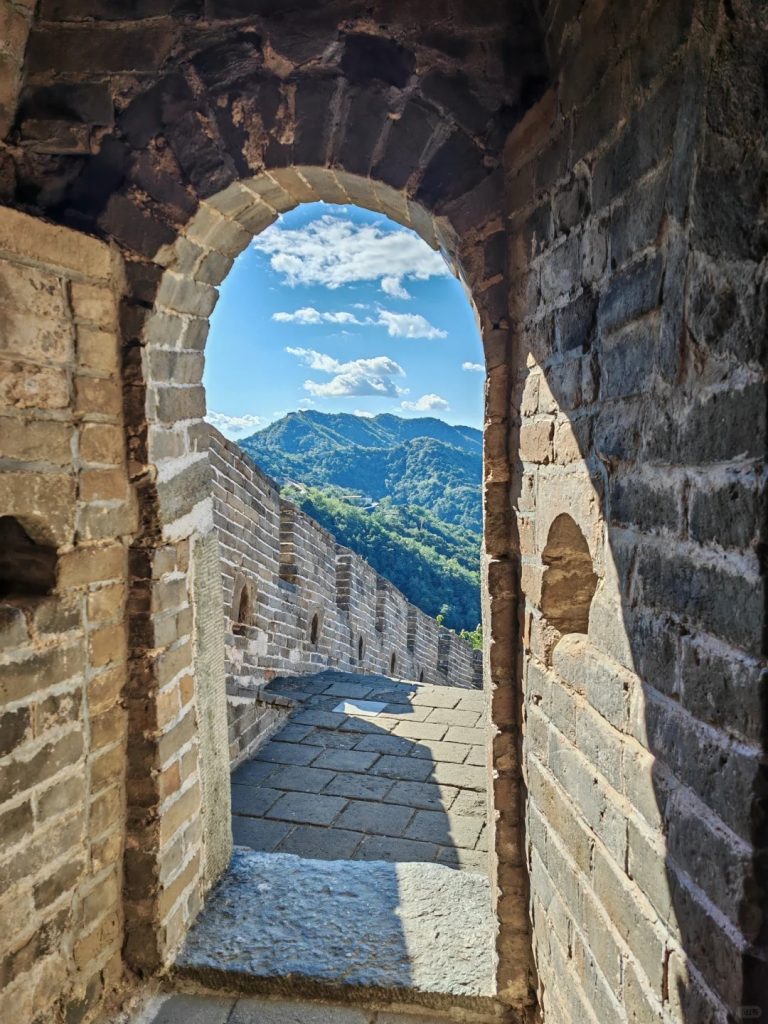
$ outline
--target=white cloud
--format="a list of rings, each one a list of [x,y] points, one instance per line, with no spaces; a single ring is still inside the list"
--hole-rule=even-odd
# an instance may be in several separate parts
[[[462,364],[462,370],[472,372],[484,372],[484,366],[479,363],[465,361]]]
[[[399,276],[384,276],[381,281],[381,290],[386,294],[392,297],[406,300],[411,298],[411,295],[403,285],[402,280]]]
[[[386,327],[391,337],[416,338],[424,338],[429,339],[446,337],[447,332],[432,325],[421,314],[400,314],[382,309],[379,313],[378,324]]]
[[[373,418],[375,415],[375,413],[365,410],[355,409],[353,412],[354,415],[363,418]]]
[[[246,414],[239,416],[234,416],[210,410],[206,414],[206,420],[225,435],[231,439],[247,436],[252,433],[265,422],[262,416],[251,414]]]
[[[377,326],[386,328],[390,337],[417,339],[423,338],[428,339],[447,337],[447,332],[434,326],[421,314],[397,313],[388,310],[380,309],[375,319],[370,316],[361,319],[347,311],[320,312],[312,307],[303,307],[292,312],[282,311],[273,314],[272,319],[279,322],[306,325],[315,325],[322,322],[360,326]]]
[[[288,285],[322,285],[331,289],[356,282],[377,281],[387,279],[391,287],[395,281],[404,290],[403,279],[426,280],[432,277],[449,275],[450,271],[440,254],[430,249],[414,232],[404,229],[387,230],[376,224],[356,224],[348,218],[327,214],[297,229],[282,228],[278,221],[254,239],[254,247],[268,256],[273,270],[282,276]]]
[[[448,402],[440,396],[435,394],[426,394],[414,401],[405,401],[401,402],[401,408],[406,410],[421,411],[446,411],[450,408]]]
[[[339,324],[347,324],[364,325],[366,321],[359,320],[353,313],[345,311],[321,312],[312,307],[303,307],[292,312],[280,311],[273,314],[272,319],[278,322],[287,323],[296,323],[306,325],[315,325],[324,322]]]
[[[315,350],[289,347],[285,351],[295,356],[312,369],[331,375],[333,379],[322,383],[310,380],[305,381],[304,389],[316,397],[368,396],[395,397],[406,393],[396,384],[392,378],[406,375],[400,365],[386,355],[341,362],[328,355]]]

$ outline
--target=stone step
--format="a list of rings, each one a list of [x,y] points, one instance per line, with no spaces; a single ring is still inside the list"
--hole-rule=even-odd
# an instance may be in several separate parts
[[[283,853],[259,853],[237,847],[228,871],[209,896],[171,972],[175,981],[236,993],[318,998],[357,1004],[415,1006],[444,1011],[459,1008],[485,1020],[497,1020],[502,1011],[494,996],[494,954],[495,932],[489,880],[483,875],[427,863],[387,863],[379,861],[310,860]]]

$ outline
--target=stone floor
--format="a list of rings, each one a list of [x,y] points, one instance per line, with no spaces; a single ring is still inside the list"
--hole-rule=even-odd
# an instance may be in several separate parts
[[[231,777],[234,843],[259,851],[292,853],[306,858],[430,862],[485,872],[487,859],[485,738],[482,693],[450,687],[400,682],[383,677],[326,671],[317,675],[274,680],[268,688],[300,703],[287,724],[249,761],[241,765]]]
[[[343,990],[345,1000],[374,1004],[377,1000],[436,1008],[457,1007],[483,1011],[493,1004],[494,981],[493,960],[495,925],[488,877],[478,872],[454,870],[444,865],[415,862],[312,860],[284,853],[261,853],[237,848],[225,876],[214,886],[175,963],[171,977],[178,983],[243,993],[333,999]]]
[[[189,994],[171,994],[155,997],[138,1017],[133,1018],[131,1024],[446,1024],[447,1017],[441,1016],[403,1014],[389,1010],[381,1011],[280,999],[219,997]]]

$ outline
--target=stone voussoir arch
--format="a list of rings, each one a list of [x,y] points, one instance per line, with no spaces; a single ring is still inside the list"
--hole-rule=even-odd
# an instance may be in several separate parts
[[[493,299],[504,280],[503,267],[487,261],[484,255],[499,223],[499,207],[489,202],[487,220],[461,233],[447,217],[435,217],[401,190],[338,169],[303,166],[274,169],[229,185],[217,195],[203,201],[173,244],[160,248],[153,261],[161,270],[154,302],[143,319],[140,338],[126,340],[128,349],[136,354],[133,366],[138,372],[126,382],[128,391],[139,389],[145,401],[126,403],[134,418],[128,423],[129,445],[143,438],[145,462],[133,466],[145,522],[153,526],[139,541],[144,551],[166,552],[168,547],[192,552],[201,545],[215,545],[202,378],[208,319],[217,299],[217,288],[242,250],[280,214],[303,202],[346,203],[380,212],[417,231],[433,248],[439,248],[464,284],[476,310],[487,352],[486,516],[495,525],[508,517],[503,483],[506,470],[507,377],[503,363],[507,323],[497,319]],[[220,807],[226,764],[214,764],[221,741],[201,730],[199,763],[192,771],[193,779],[218,778],[215,807],[202,784],[199,797],[203,807],[199,878],[190,878],[189,890],[217,877],[228,856],[228,819]],[[492,633],[497,594],[502,615],[507,613],[506,576],[500,569],[508,553],[497,546],[504,533],[496,527],[487,534],[486,557],[490,565],[488,599]],[[208,679],[209,693],[201,692],[205,681],[198,678],[195,701],[201,724],[223,693],[223,683]],[[498,685],[505,683],[504,662],[497,642],[490,677]],[[162,877],[167,844],[154,842],[158,878]],[[157,822],[173,812],[173,804],[157,803]],[[178,940],[175,931],[169,934],[168,949],[156,951],[160,963]],[[134,840],[146,851],[149,838],[145,833]],[[194,657],[191,653],[186,670],[195,678]],[[497,629],[509,644],[509,633],[499,622]],[[165,734],[157,732],[155,742],[162,746]],[[167,682],[157,679],[158,693]],[[179,923],[178,938],[186,926]]]

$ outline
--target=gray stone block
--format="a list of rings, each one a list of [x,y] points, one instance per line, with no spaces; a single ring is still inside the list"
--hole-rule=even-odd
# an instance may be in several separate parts
[[[336,821],[340,828],[348,828],[356,831],[387,836],[402,836],[409,822],[413,816],[414,812],[410,807],[393,804],[384,804],[362,801],[351,801]]]
[[[235,1002],[233,998],[180,994],[173,994],[160,1005],[156,1016],[152,1017],[149,1024],[227,1024]]]
[[[285,794],[266,813],[266,817],[290,822],[323,825],[329,825],[338,815],[347,803],[343,798],[338,798],[325,795],[310,794],[294,792]]]

